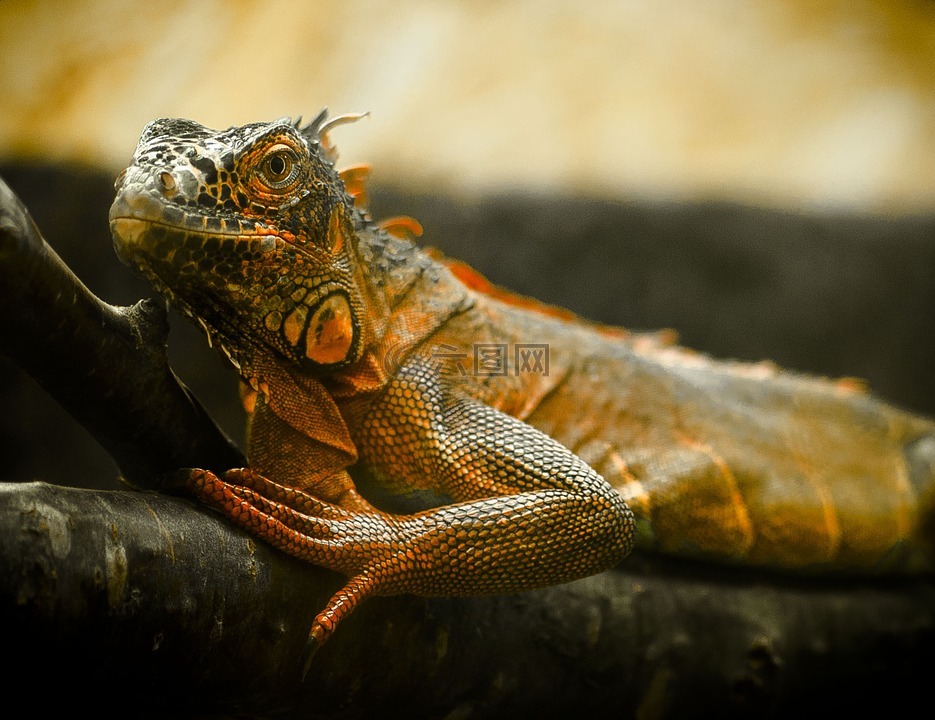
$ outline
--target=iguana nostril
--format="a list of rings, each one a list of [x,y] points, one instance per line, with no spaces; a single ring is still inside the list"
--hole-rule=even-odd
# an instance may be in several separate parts
[[[158,179],[160,189],[167,194],[170,194],[174,192],[176,188],[176,181],[174,177],[171,173],[164,171],[159,174]]]
[[[126,177],[127,173],[127,169],[123,169],[117,176],[114,183],[114,189],[118,191],[123,183]]]

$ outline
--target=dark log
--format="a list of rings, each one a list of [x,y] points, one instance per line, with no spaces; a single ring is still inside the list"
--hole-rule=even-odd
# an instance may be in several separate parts
[[[70,710],[114,708],[127,701],[155,713],[195,715],[218,713],[290,717],[360,718],[399,712],[411,717],[571,717],[802,716],[900,708],[925,697],[935,658],[935,587],[930,582],[838,580],[832,583],[726,571],[701,573],[693,565],[634,559],[618,570],[566,585],[513,596],[451,599],[381,598],[368,601],[315,656],[305,684],[301,678],[304,641],[311,618],[342,580],[254,542],[187,500],[152,493],[78,490],[37,483],[0,486],[0,628],[13,667],[4,678],[19,694]]]

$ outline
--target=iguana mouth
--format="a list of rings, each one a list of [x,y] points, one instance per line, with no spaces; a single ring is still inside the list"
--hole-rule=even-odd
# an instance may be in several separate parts
[[[164,228],[163,235],[183,233],[202,237],[206,239],[211,237],[238,238],[248,241],[261,240],[261,250],[273,249],[277,235],[273,229],[261,222],[233,218],[213,217],[195,212],[188,212],[180,207],[169,204],[145,188],[141,190],[126,188],[116,196],[110,209],[109,218],[115,244],[119,253],[122,246],[137,246],[144,242],[146,235],[153,229]]]
[[[144,226],[162,226],[176,232],[182,231],[192,234],[203,235],[207,237],[218,236],[239,237],[248,238],[256,236],[265,237],[274,237],[274,233],[262,233],[257,230],[257,224],[251,225],[242,222],[237,230],[223,224],[220,229],[206,228],[207,222],[202,222],[201,227],[197,227],[196,220],[201,219],[207,221],[211,219],[203,216],[185,214],[186,222],[180,226],[174,223],[132,214],[120,215],[112,214],[110,219],[112,227],[115,223],[122,227],[124,222],[135,222],[140,223]]]
[[[199,245],[206,246],[212,237],[229,241],[242,241],[256,245],[256,249],[262,252],[272,251],[277,244],[286,242],[273,232],[263,233],[257,225],[252,226],[245,225],[242,229],[234,230],[225,227],[218,230],[201,227],[192,227],[191,223],[181,226],[167,222],[137,215],[118,215],[111,213],[110,224],[116,252],[123,262],[138,265],[139,254],[150,254],[157,244],[181,237],[197,239]],[[170,245],[159,250],[160,259],[170,260],[174,252]],[[188,216],[196,219],[199,216]]]

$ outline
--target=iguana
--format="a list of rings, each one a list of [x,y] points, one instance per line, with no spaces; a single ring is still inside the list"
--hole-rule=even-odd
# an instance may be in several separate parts
[[[109,219],[118,255],[204,331],[239,372],[248,416],[248,466],[217,475],[204,469],[183,470],[190,491],[245,529],[296,556],[347,575],[347,583],[313,620],[310,640],[320,645],[365,597],[391,594],[452,595],[512,592],[580,578],[616,566],[633,549],[796,570],[930,571],[935,497],[935,424],[873,399],[854,382],[825,380],[779,370],[772,365],[717,361],[667,342],[663,335],[627,333],[492,286],[467,266],[420,248],[405,232],[406,221],[376,222],[367,212],[361,167],[338,172],[327,132],[355,115],[330,119],[324,111],[308,124],[286,118],[215,131],[184,119],[158,119],[145,126],[131,164],[120,176]]]

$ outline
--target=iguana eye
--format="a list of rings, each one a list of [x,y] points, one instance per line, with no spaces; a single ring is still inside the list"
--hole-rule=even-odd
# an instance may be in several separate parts
[[[259,170],[260,179],[270,190],[279,191],[291,189],[299,174],[299,165],[292,149],[284,146],[275,146],[265,156],[261,162]]]
[[[267,173],[269,178],[276,182],[282,182],[287,178],[292,166],[292,162],[288,155],[284,152],[275,154],[266,160],[266,165]]]

